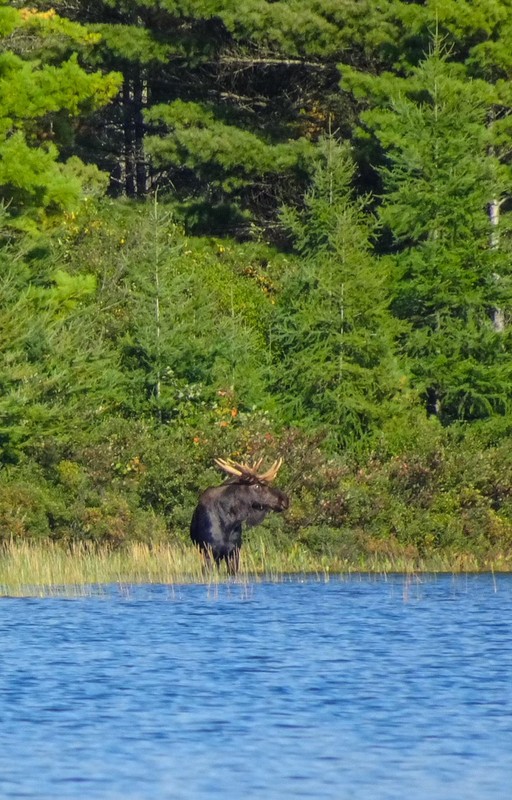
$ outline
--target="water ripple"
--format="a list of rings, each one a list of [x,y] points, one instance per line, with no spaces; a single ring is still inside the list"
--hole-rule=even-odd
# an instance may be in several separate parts
[[[507,796],[512,765],[512,576],[445,576],[410,580],[400,576],[351,578],[323,583],[312,581],[217,586],[214,593],[207,586],[104,588],[101,595],[72,599],[6,599],[0,602],[0,797],[7,798],[133,800],[197,800],[229,797],[280,799],[284,797],[365,800],[393,800],[404,795],[419,800],[483,800],[492,796]]]

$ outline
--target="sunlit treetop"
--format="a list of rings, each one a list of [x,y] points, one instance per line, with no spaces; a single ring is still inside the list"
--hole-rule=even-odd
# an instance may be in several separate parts
[[[81,168],[76,157],[68,164],[60,163],[59,154],[62,144],[71,141],[77,118],[102,107],[116,95],[122,78],[116,73],[87,72],[80,64],[76,48],[92,46],[100,35],[91,33],[81,25],[62,18],[52,9],[41,11],[31,8],[16,9],[8,6],[6,0],[0,0],[0,197],[15,219],[41,212],[73,207],[81,195]]]

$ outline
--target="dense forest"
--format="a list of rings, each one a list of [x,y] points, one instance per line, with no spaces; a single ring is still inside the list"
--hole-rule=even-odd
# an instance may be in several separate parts
[[[303,549],[355,563],[366,554],[448,554],[454,561],[470,553],[480,568],[512,565],[512,0],[60,0],[26,3],[0,0],[0,539],[90,541],[119,546],[128,541],[187,543],[189,521],[199,490],[223,479],[212,463],[215,456],[244,460],[285,458],[279,483],[293,498],[288,514],[269,519],[256,535],[271,538],[284,550]]]

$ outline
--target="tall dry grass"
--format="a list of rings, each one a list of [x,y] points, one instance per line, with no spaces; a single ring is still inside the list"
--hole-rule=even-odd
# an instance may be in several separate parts
[[[20,596],[31,595],[87,594],[109,584],[139,584],[160,583],[170,585],[188,583],[217,583],[230,579],[224,566],[219,570],[205,568],[201,557],[195,548],[159,544],[151,546],[137,542],[116,550],[104,546],[96,547],[81,543],[66,546],[50,541],[38,542],[10,541],[0,549],[0,595]],[[242,552],[240,573],[235,580],[248,581],[265,579],[278,580],[287,573],[306,573],[329,574],[328,566],[305,552],[284,554],[259,544],[255,550],[245,546]]]
[[[102,587],[111,584],[125,585],[159,583],[168,585],[190,583],[218,583],[230,579],[224,567],[220,570],[205,570],[201,557],[193,547],[183,547],[134,543],[121,549],[95,547],[81,543],[65,546],[48,540],[40,543],[13,541],[3,545],[0,551],[0,596],[25,596],[84,595],[100,591]],[[241,569],[236,581],[280,580],[289,575],[312,575],[327,581],[331,575],[362,573],[400,573],[411,574],[433,572],[476,572],[484,570],[510,570],[511,564],[480,564],[469,553],[451,557],[435,555],[426,559],[413,559],[402,556],[369,555],[353,562],[322,556],[316,556],[304,548],[295,547],[287,552],[278,551],[260,541],[246,545],[242,551]]]
[[[66,547],[54,542],[31,543],[14,541],[5,545],[0,552],[0,595],[51,594],[83,594],[103,585],[117,583],[172,583],[194,582],[204,580],[204,573],[198,554],[191,549],[179,549],[161,545],[152,547],[144,544],[134,544],[121,550],[104,547],[94,547],[79,543]]]

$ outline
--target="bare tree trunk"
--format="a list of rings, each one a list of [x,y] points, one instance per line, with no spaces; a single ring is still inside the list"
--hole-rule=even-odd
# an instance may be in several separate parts
[[[489,210],[489,215],[492,227],[490,241],[491,249],[498,250],[500,238],[499,235],[500,209],[500,201],[496,198],[490,203]],[[495,331],[501,333],[505,331],[505,315],[503,309],[494,306],[491,310],[491,317]],[[500,281],[500,275],[494,272],[493,277],[496,283]]]
[[[139,69],[136,80],[134,82],[134,137],[136,193],[138,197],[146,197],[148,190],[148,171],[145,153],[144,141],[145,137],[145,126],[143,113],[148,104],[148,85],[147,76],[144,70]]]
[[[124,82],[122,91],[124,138],[123,158],[124,166],[121,170],[124,178],[124,190],[126,195],[130,197],[145,197],[148,190],[148,172],[144,145],[145,127],[143,113],[148,101],[148,86],[146,77],[136,65],[127,75]]]
[[[123,151],[124,159],[124,175],[125,181],[124,188],[125,194],[129,197],[135,197],[135,144],[133,120],[133,80],[127,75],[124,80],[122,92],[123,101],[124,129],[124,147]]]
[[[162,422],[162,411],[160,406],[161,392],[162,365],[161,360],[161,312],[160,308],[161,296],[160,273],[160,262],[161,258],[160,247],[159,213],[157,193],[155,191],[153,208],[154,230],[154,269],[155,291],[155,326],[156,348],[156,374],[155,395],[158,406],[159,421]]]
[[[496,195],[491,201],[489,205],[489,217],[491,225],[490,244],[491,250],[498,251],[500,244],[500,230],[499,232],[501,202]],[[505,329],[505,315],[503,309],[496,306],[490,309],[490,315],[495,332],[502,333]],[[489,129],[492,130],[495,122],[495,110],[491,108],[489,119]],[[494,144],[491,143],[489,150],[489,155],[495,158],[495,151]],[[496,284],[500,282],[500,275],[497,273],[493,273],[493,278]]]

